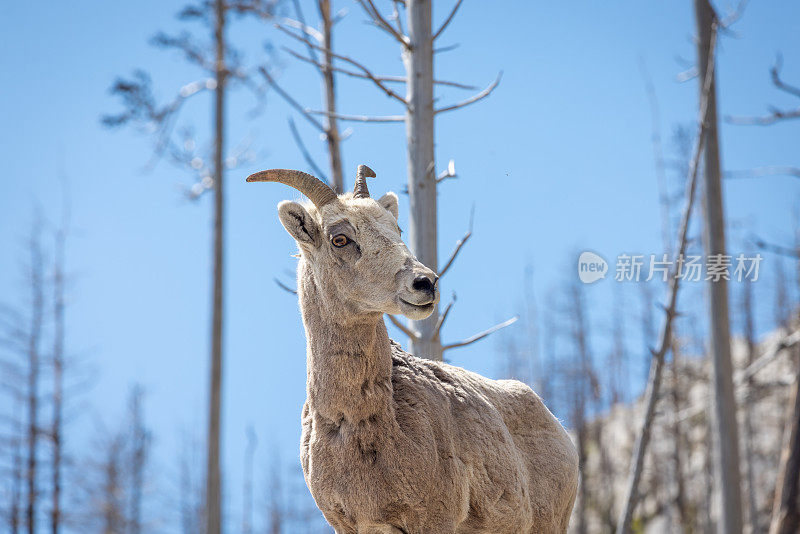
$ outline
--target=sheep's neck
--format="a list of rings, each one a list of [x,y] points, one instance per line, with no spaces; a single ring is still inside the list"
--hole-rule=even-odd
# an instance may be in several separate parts
[[[340,317],[342,310],[325,309],[320,293],[324,290],[316,285],[311,269],[301,263],[298,289],[301,309],[307,337],[307,392],[309,407],[319,415],[338,425],[344,423],[376,422],[378,418],[393,418],[391,371],[392,367],[391,349],[387,331],[381,313],[356,317]]]

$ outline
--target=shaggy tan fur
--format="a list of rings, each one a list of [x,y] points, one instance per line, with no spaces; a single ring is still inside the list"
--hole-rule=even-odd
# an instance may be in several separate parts
[[[396,220],[398,207],[396,194],[390,193],[377,200],[346,195],[318,210],[315,206],[283,201],[279,206],[280,220],[299,245],[298,290],[307,339],[307,397],[302,416],[301,460],[308,487],[328,522],[340,534],[565,533],[578,486],[577,453],[563,428],[528,385],[512,380],[495,381],[451,365],[415,358],[388,338],[383,313],[403,314],[416,320],[428,316],[438,298],[435,274],[417,261],[402,242]]]

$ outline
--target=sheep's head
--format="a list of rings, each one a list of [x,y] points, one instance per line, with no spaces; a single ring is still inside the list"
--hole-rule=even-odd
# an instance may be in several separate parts
[[[327,304],[346,307],[352,314],[383,312],[381,313],[402,314],[417,321],[431,314],[439,297],[436,283],[438,278],[434,272],[419,262],[403,243],[397,222],[398,210],[398,196],[390,192],[377,199],[370,198],[365,179],[376,175],[368,166],[360,165],[354,192],[338,196],[331,188],[316,178],[300,171],[277,169],[259,172],[248,177],[247,181],[273,181],[292,186],[307,196],[313,204],[284,201],[278,205],[279,219],[297,243],[302,257],[313,271],[321,298],[338,300]]]

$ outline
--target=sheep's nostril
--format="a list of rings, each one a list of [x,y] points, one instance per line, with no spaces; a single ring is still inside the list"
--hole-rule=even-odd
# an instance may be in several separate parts
[[[412,284],[412,288],[417,291],[426,291],[432,293],[434,292],[434,286],[435,282],[431,281],[431,279],[426,276],[421,275],[415,278]]]

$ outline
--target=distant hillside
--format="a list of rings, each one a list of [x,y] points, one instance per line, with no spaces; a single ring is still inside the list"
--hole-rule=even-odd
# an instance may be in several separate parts
[[[678,532],[712,532],[717,514],[712,503],[713,480],[709,422],[709,360],[705,357],[681,355],[675,367],[669,361],[665,372],[641,487],[642,498],[637,510],[633,531],[656,534]],[[756,510],[759,532],[768,530],[776,479],[789,409],[788,404],[797,366],[797,347],[780,351],[751,378],[751,388],[741,379],[747,360],[747,346],[742,340],[734,340],[732,348],[736,372],[743,496],[744,518],[749,517],[751,502],[748,480],[753,479],[752,508]],[[601,417],[592,421],[588,429],[590,443],[587,449],[586,482],[590,499],[586,502],[588,532],[593,533],[613,532],[622,504],[634,440],[643,411],[643,398],[632,404],[617,404]],[[757,347],[757,356],[772,353],[785,336],[785,332],[774,332]],[[750,431],[745,412],[748,407],[750,412]],[[570,532],[577,532],[574,515]],[[753,466],[752,473],[747,472],[749,462]]]

